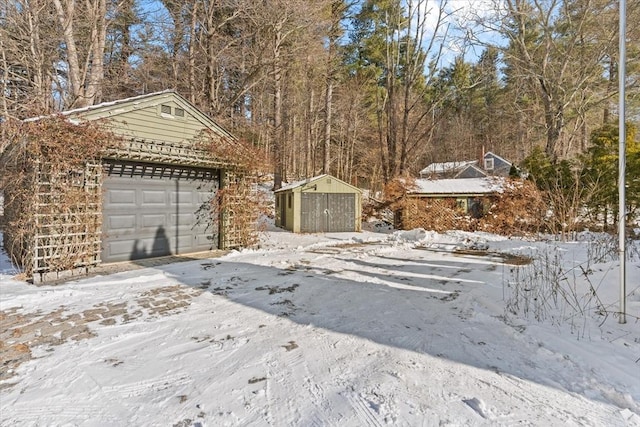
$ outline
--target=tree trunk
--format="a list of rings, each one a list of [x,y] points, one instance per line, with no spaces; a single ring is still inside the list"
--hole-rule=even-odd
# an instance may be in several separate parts
[[[56,9],[58,20],[62,28],[66,49],[67,63],[68,67],[67,74],[69,81],[70,92],[69,95],[71,99],[70,106],[73,107],[75,106],[80,107],[87,105],[86,100],[83,95],[82,87],[82,83],[80,75],[80,67],[76,42],[74,34],[73,17],[75,13],[75,0],[65,0],[65,4],[66,8],[62,5],[61,0],[52,0]]]
[[[273,105],[274,116],[273,125],[274,168],[274,190],[281,188],[283,179],[284,169],[284,142],[282,139],[282,76],[283,70],[280,61],[282,29],[280,25],[276,25],[274,34],[273,57],[274,98]]]
[[[192,104],[196,104],[196,70],[195,59],[196,37],[198,2],[194,0],[192,4],[191,18],[190,33],[188,51],[189,56],[188,63],[189,99]]]
[[[323,174],[330,174],[330,155],[331,133],[332,109],[333,83],[333,79],[331,75],[329,75],[326,86],[325,105],[325,119],[324,134],[323,157]]]
[[[59,22],[63,31],[63,37],[66,47],[67,69],[70,89],[70,107],[82,107],[94,104],[101,95],[101,87],[104,76],[104,57],[107,25],[106,18],[106,0],[93,0],[93,3],[86,2],[87,10],[83,11],[87,16],[78,17],[75,0],[63,0],[64,4],[59,0],[53,0]],[[85,40],[77,40],[74,28],[74,22],[76,18],[88,19],[90,28],[89,38]],[[83,68],[80,61],[77,45],[80,41],[89,45]]]
[[[106,38],[107,23],[106,18],[107,13],[106,0],[94,0],[94,4],[91,5],[92,15],[92,31],[91,44],[92,42],[91,57],[87,66],[87,84],[84,95],[88,106],[101,101],[102,95],[102,83],[104,79],[104,58]]]

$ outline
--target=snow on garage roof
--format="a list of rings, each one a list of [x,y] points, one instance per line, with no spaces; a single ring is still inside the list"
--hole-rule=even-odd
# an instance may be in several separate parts
[[[437,179],[433,180],[425,179],[415,179],[416,189],[409,190],[409,194],[443,195],[448,194],[488,194],[502,192],[505,186],[505,181],[501,178],[478,178],[456,179]]]

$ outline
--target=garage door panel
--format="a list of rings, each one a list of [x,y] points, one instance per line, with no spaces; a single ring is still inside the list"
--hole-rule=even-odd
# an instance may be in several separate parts
[[[210,235],[197,235],[194,243],[197,248],[205,248],[210,246],[214,243],[213,240],[214,237]]]
[[[142,231],[153,232],[155,233],[159,227],[166,227],[166,215],[162,214],[146,214],[142,213],[137,216],[139,216],[141,225],[140,230]]]
[[[210,203],[212,199],[212,195],[210,191],[198,191],[197,194],[197,202],[202,204],[206,204]]]
[[[135,242],[132,243],[130,240],[125,240],[123,241],[114,241],[110,242],[106,247],[106,252],[107,258],[122,258],[123,260],[132,259],[138,259],[143,257],[135,257],[136,252],[136,248],[141,249],[137,252],[143,252],[144,244],[138,241],[136,246]],[[105,257],[105,251],[103,251],[103,257]],[[144,251],[146,254],[146,249]]]
[[[114,231],[121,232],[134,232],[136,223],[136,215],[111,215],[106,219],[108,222],[108,227],[113,233]]]
[[[157,205],[162,205],[162,206],[166,205],[166,191],[163,189],[156,190],[141,190],[141,202],[142,206]]]
[[[107,192],[108,196],[107,200],[110,205],[124,205],[135,206],[136,202],[136,190],[114,189],[113,191]]]
[[[174,214],[169,214],[170,223],[175,226],[182,227],[186,226],[186,229],[191,229],[196,223],[196,215],[193,213],[182,213],[178,215]]]
[[[181,191],[177,192],[173,190],[170,194],[170,205],[183,204],[192,204],[197,201],[197,197],[194,197],[193,191]]]
[[[181,235],[177,237],[177,246],[178,250],[187,250],[193,247],[193,243],[194,237],[190,236],[187,236]]]
[[[218,187],[218,171],[193,168],[184,168],[124,162],[111,162],[104,167],[107,174],[104,181],[105,196],[103,206],[103,245],[102,258],[104,262],[111,262],[174,254],[180,254],[216,248],[218,243],[217,228],[212,226],[209,217],[209,203]]]

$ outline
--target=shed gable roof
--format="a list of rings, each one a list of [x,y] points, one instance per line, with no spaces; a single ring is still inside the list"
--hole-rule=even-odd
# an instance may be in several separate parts
[[[345,186],[349,187],[357,192],[362,193],[362,190],[335,177],[331,175],[326,174],[322,174],[314,177],[301,180],[290,183],[286,185],[275,191],[276,193],[281,192],[292,190],[307,185],[312,184],[324,178],[330,178],[336,181]]]

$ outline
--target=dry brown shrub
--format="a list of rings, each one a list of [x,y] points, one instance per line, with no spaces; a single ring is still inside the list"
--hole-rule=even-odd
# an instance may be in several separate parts
[[[266,153],[250,143],[246,141],[229,137],[222,137],[214,133],[210,130],[205,130],[199,136],[196,142],[197,147],[209,153],[213,158],[231,166],[240,171],[254,171],[258,172],[268,170],[269,166],[269,159]]]
[[[457,225],[462,214],[461,210],[456,205],[455,200],[447,199],[435,199],[417,198],[408,198],[405,207],[403,222],[403,227],[407,229],[418,228],[440,232],[453,229],[460,229]]]
[[[269,169],[268,156],[262,150],[243,140],[227,137],[221,137],[207,130],[200,135],[197,141],[197,146],[207,152],[215,159],[230,166],[232,171],[221,189],[217,191],[216,196],[212,201],[212,216],[215,222],[222,221],[223,248],[253,247],[259,240],[259,234],[265,226],[259,220],[265,215],[271,215],[268,211],[268,202],[265,196],[257,191],[257,176]]]
[[[404,177],[395,179],[386,184],[383,190],[384,198],[383,203],[380,204],[378,208],[391,210],[394,214],[394,227],[401,229],[404,228],[404,217],[403,213],[407,207],[409,203],[408,192],[416,188],[415,178],[411,177]]]
[[[100,159],[105,150],[115,147],[121,143],[119,139],[101,129],[98,122],[73,123],[62,116],[54,116],[26,122],[10,121],[3,123],[0,159],[0,186],[5,196],[5,207],[4,244],[7,251],[17,264],[23,267],[28,276],[39,271],[62,271],[95,262],[99,246],[101,193],[99,185],[101,172]]]
[[[544,227],[546,211],[546,205],[540,191],[530,181],[514,180],[506,181],[504,192],[481,198],[486,210],[481,218],[473,218],[457,206],[456,200],[452,198],[428,198],[411,195],[410,191],[416,188],[415,180],[408,178],[391,181],[385,189],[385,206],[395,212],[395,227],[403,229],[422,228],[440,232],[451,230],[475,231],[480,230],[505,235],[524,235],[540,231]]]
[[[265,195],[257,191],[256,181],[245,176],[236,177],[227,183],[225,187],[217,191],[216,196],[212,201],[212,210],[214,221],[223,221],[223,247],[229,249],[234,248],[255,246],[259,240],[259,232],[264,231],[265,223],[260,221],[261,217],[268,215],[268,201]]]
[[[510,180],[506,182],[504,191],[491,198],[492,203],[488,211],[481,220],[479,228],[485,231],[505,235],[524,235],[538,232],[543,229],[547,207],[542,194],[532,182],[524,180]]]

